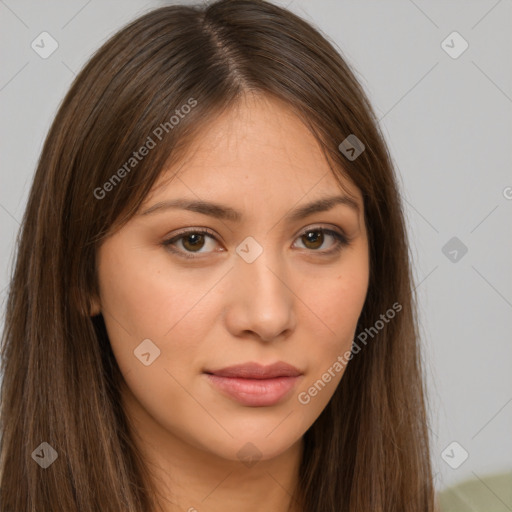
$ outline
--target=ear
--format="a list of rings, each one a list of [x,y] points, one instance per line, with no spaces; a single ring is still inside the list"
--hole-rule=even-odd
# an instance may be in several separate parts
[[[101,313],[101,302],[97,293],[97,292],[87,293],[77,286],[72,286],[70,290],[70,298],[71,302],[80,314],[85,317],[91,317],[96,316]]]
[[[90,305],[91,303],[89,314],[91,317],[99,315],[101,312],[101,305],[98,297],[92,297]]]

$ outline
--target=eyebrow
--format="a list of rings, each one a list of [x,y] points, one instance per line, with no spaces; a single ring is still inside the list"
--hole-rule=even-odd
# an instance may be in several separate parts
[[[198,200],[178,199],[174,199],[157,203],[142,212],[141,215],[148,215],[163,212],[169,209],[182,209],[199,213],[220,219],[237,223],[241,222],[243,218],[243,213],[228,206],[217,203]],[[301,219],[316,213],[330,210],[338,205],[344,205],[354,210],[359,214],[360,210],[358,202],[350,197],[346,196],[331,196],[322,198],[294,209],[285,216],[285,220],[289,222],[293,222]]]

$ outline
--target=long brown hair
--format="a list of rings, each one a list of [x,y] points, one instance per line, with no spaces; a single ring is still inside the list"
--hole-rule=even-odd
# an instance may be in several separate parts
[[[305,434],[299,486],[294,495],[305,512],[396,512],[427,512],[435,510],[421,357],[418,344],[416,308],[402,204],[392,164],[371,105],[351,69],[336,49],[316,29],[286,10],[261,0],[222,0],[203,7],[167,6],[152,11],[126,26],[99,49],[76,78],[58,111],[43,148],[19,234],[16,261],[9,291],[2,345],[0,481],[2,511],[137,512],[154,510],[150,475],[133,441],[129,423],[120,405],[121,375],[111,349],[102,315],[90,316],[92,300],[98,294],[95,255],[102,238],[133,216],[168,161],[186,148],[198,128],[250,90],[282,99],[302,118],[322,146],[335,176],[349,178],[362,191],[370,246],[370,282],[357,333],[367,332],[367,341],[349,363],[339,387],[318,419]],[[59,456],[47,470],[34,463],[32,453],[46,441]],[[365,145],[365,150],[353,160],[337,148],[351,134]],[[402,306],[396,316],[377,329],[374,324],[395,304]],[[144,158],[129,161],[149,137],[155,143]]]

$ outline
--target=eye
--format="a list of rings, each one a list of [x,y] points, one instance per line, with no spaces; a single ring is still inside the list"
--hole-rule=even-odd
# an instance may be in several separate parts
[[[348,245],[349,241],[345,235],[339,232],[330,229],[319,227],[314,227],[303,231],[299,238],[305,244],[307,249],[311,249],[320,253],[320,254],[327,255],[334,254],[340,251],[343,247]],[[334,240],[334,243],[332,244],[330,249],[324,250],[317,250],[324,244],[326,235]]]
[[[181,256],[188,258],[197,258],[191,253],[196,253],[209,252],[207,251],[200,251],[205,245],[206,237],[212,240],[216,240],[213,232],[205,228],[201,229],[196,229],[182,232],[170,239],[163,242],[164,246],[173,252]],[[186,250],[179,249],[177,250],[174,246],[177,242],[181,242],[181,246]]]
[[[216,251],[201,250],[208,246],[208,240],[212,241],[213,246],[216,239],[214,233],[206,228],[200,228],[181,232],[170,239],[162,242],[162,245],[172,252],[178,254],[179,256],[191,259],[198,258],[195,254],[199,254],[211,252],[220,252],[224,250]],[[306,248],[321,255],[329,255],[337,253],[345,246],[349,245],[349,241],[345,235],[339,232],[330,229],[319,227],[315,227],[304,230],[298,238],[305,244]],[[332,248],[325,250],[318,250],[325,243],[326,237],[333,239]]]

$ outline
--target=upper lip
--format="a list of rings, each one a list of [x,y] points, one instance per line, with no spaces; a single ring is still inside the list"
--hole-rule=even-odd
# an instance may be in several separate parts
[[[265,366],[258,363],[253,362],[235,365],[216,370],[207,371],[207,373],[222,377],[254,379],[268,379],[280,377],[293,377],[301,375],[303,373],[290,364],[281,361],[270,365]]]

